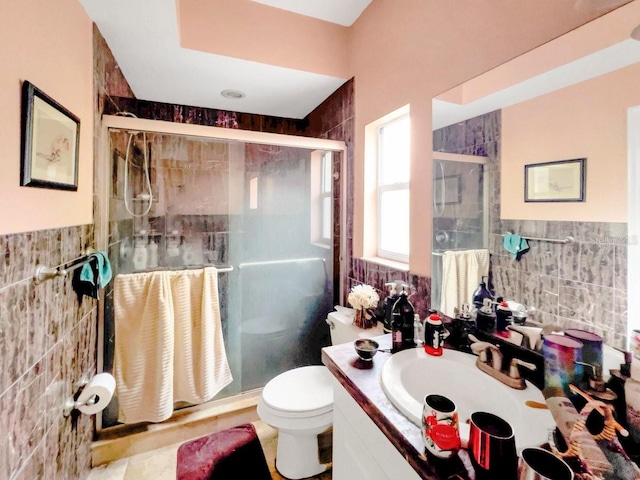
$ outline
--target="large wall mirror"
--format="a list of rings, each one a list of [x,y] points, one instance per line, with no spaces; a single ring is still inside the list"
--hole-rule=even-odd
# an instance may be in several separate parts
[[[640,327],[639,302],[633,295],[640,282],[637,272],[640,268],[636,245],[640,207],[635,185],[640,185],[640,113],[640,34],[632,33],[640,23],[640,2],[632,2],[433,99],[434,152],[486,156],[484,185],[489,234],[487,247],[491,256],[491,281],[497,295],[535,308],[533,319],[541,323],[588,330],[602,335],[608,345],[627,350],[631,331]],[[585,158],[585,196],[583,201],[525,202],[525,166]],[[531,238],[528,251],[516,260],[502,245],[504,233],[514,233]]]

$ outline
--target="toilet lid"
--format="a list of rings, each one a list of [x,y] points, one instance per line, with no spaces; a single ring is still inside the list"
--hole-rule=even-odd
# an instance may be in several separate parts
[[[333,408],[333,387],[331,383],[332,376],[326,366],[307,366],[293,369],[279,375],[267,383],[262,392],[262,399],[265,404],[273,409],[291,413],[312,412],[319,414],[329,411]]]

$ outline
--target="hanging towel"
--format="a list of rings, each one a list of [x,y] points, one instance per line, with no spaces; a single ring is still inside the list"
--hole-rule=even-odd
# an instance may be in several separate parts
[[[471,303],[473,294],[483,276],[487,276],[489,268],[489,254],[487,249],[473,249],[475,250],[447,251],[443,253],[443,266],[441,292],[441,312],[450,317],[455,317],[454,308],[460,308],[463,303]]]
[[[116,276],[114,288],[115,344],[114,372],[120,409],[120,421],[124,423],[160,422],[172,416],[175,402],[181,401],[198,404],[209,400],[232,381],[223,340],[218,297],[217,271],[214,267],[201,270],[159,271]]]
[[[76,269],[73,274],[72,282],[72,286],[77,294],[79,303],[82,301],[82,296],[86,295],[96,299],[99,298],[99,290],[107,285],[111,280],[112,276],[111,265],[106,253],[99,251],[89,255],[89,261],[83,265],[81,269]]]
[[[95,261],[97,264],[96,269],[90,268],[90,262],[84,265],[82,268],[80,276],[80,280],[92,283],[94,285],[100,288],[104,288],[112,279],[112,272],[110,262],[106,253],[101,250],[90,255],[91,261]]]
[[[527,240],[523,237],[517,234],[509,233],[503,234],[503,247],[509,252],[512,259],[519,259],[523,253],[525,253],[529,248]]]

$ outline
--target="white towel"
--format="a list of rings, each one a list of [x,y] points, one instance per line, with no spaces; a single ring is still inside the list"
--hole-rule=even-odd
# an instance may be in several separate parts
[[[165,271],[120,275],[116,277],[114,287],[115,345],[114,374],[116,380],[121,422],[127,423],[160,422],[172,416],[175,401],[182,401],[197,404],[209,400],[232,381],[223,340],[218,297],[217,272],[215,268],[207,268],[203,270]]]
[[[473,249],[475,250],[447,251],[443,253],[443,267],[441,291],[441,300],[440,311],[449,317],[455,317],[454,308],[459,308],[464,303],[471,304],[473,293],[481,280],[481,276],[487,276],[489,268],[489,254],[487,249]]]

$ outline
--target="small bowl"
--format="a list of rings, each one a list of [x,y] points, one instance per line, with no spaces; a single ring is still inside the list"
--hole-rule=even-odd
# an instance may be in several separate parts
[[[354,341],[354,346],[357,353],[360,359],[364,361],[372,361],[372,359],[378,351],[379,345],[375,340],[364,338]]]

